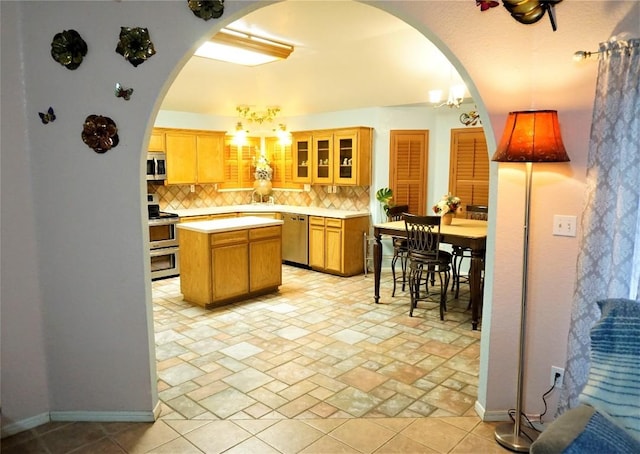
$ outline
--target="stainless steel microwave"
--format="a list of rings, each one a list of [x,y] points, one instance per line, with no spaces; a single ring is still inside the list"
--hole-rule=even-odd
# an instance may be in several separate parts
[[[146,180],[166,180],[166,154],[162,152],[148,152],[147,156],[146,173]]]

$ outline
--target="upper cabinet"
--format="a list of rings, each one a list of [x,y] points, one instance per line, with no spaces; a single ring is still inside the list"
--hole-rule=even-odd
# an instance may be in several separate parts
[[[154,128],[151,134],[148,146],[148,151],[153,152],[165,152],[165,134],[164,130],[160,129]]]
[[[312,136],[311,132],[294,132],[292,135],[292,160],[293,164],[292,181],[303,184],[307,184],[312,182],[311,164],[312,158]]]
[[[371,177],[371,162],[372,128],[364,127],[357,127],[353,128],[327,130],[293,133],[293,154],[294,182],[344,186],[365,186],[370,185]]]
[[[224,132],[164,129],[164,138],[167,163],[167,175],[166,184],[205,184],[220,183],[224,181]]]

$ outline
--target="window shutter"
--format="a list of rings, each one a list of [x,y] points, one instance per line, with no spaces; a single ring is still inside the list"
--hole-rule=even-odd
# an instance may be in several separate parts
[[[390,132],[390,187],[393,192],[393,201],[396,205],[407,204],[411,213],[421,215],[425,215],[426,185],[426,180],[428,136],[428,130],[396,130]]]
[[[485,136],[482,128],[472,128],[470,129],[452,129],[451,134],[451,157],[449,187],[451,193],[461,198],[464,207],[468,205],[483,205],[488,206],[489,178],[489,159]]]

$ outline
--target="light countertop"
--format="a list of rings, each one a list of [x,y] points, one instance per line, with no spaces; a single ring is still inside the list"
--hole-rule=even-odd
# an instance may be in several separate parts
[[[207,234],[224,232],[254,228],[282,225],[284,221],[254,216],[246,216],[244,217],[227,218],[202,221],[188,222],[177,224],[177,228],[189,230]]]
[[[345,219],[355,217],[363,217],[371,215],[368,210],[342,210],[314,207],[283,205],[273,204],[275,205],[260,203],[262,204],[251,204],[185,209],[175,209],[167,208],[162,211],[176,214],[180,217],[200,216],[240,212],[243,213],[260,213],[271,212],[300,214]]]

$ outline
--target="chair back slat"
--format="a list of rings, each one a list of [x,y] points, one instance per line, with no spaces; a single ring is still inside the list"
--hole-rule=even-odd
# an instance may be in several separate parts
[[[407,245],[410,256],[420,257],[428,259],[438,260],[440,239],[440,226],[441,218],[438,216],[420,216],[408,214],[403,214],[407,235]]]
[[[483,205],[467,205],[466,210],[466,215],[467,219],[482,220],[488,220],[488,207]]]
[[[389,208],[387,210],[388,221],[399,221],[403,219],[403,214],[408,213],[409,209],[409,205],[397,205]]]

